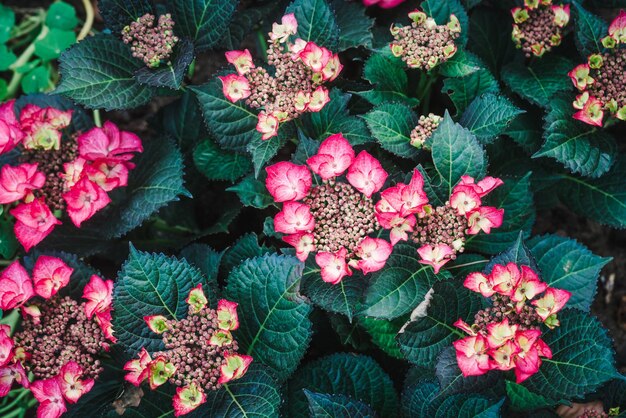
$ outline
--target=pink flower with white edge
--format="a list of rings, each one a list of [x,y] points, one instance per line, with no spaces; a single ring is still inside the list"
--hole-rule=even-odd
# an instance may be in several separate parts
[[[202,284],[200,283],[191,290],[186,300],[187,304],[191,307],[193,312],[198,313],[208,304],[208,300],[202,289]]]
[[[544,292],[548,287],[546,283],[541,281],[535,272],[527,266],[521,266],[521,276],[511,296],[511,300],[518,303],[517,307],[519,312],[524,305],[526,300],[531,300],[536,296]]]
[[[73,361],[70,361],[62,367],[58,376],[58,381],[64,398],[70,403],[75,403],[86,393],[90,391],[94,384],[94,379],[82,379],[84,371],[80,365]]]
[[[342,174],[347,170],[354,161],[355,157],[355,153],[349,142],[345,139],[341,133],[330,136],[321,143],[317,153],[306,161],[312,171],[319,175],[324,181]]]
[[[350,184],[363,194],[369,198],[376,192],[380,190],[386,181],[388,174],[383,168],[379,161],[365,151],[361,151],[357,156],[349,168],[346,177]]]
[[[425,245],[419,248],[417,251],[421,259],[419,261],[421,264],[432,265],[435,274],[439,273],[441,267],[451,260],[450,256],[454,255],[454,250],[449,246],[445,244],[439,244],[435,245]]]
[[[23,146],[27,149],[42,149],[49,150],[53,149],[58,150],[60,146],[61,137],[62,135],[60,131],[70,125],[73,111],[63,111],[51,107],[43,108],[33,104],[27,104],[22,110],[20,114],[20,124],[25,136],[22,141]]]
[[[8,364],[13,358],[14,340],[10,337],[11,333],[11,329],[8,325],[4,324],[0,324],[0,368]]]
[[[228,51],[224,54],[226,58],[229,63],[234,65],[239,75],[244,75],[248,73],[251,69],[255,67],[253,62],[252,57],[248,49],[242,50],[244,51],[238,50]]]
[[[230,74],[226,76],[218,76],[222,83],[223,91],[224,96],[230,101],[234,103],[239,100],[244,99],[250,96],[251,92],[249,82],[245,77],[238,75],[234,74]]]
[[[456,353],[457,363],[464,377],[472,376],[476,376],[484,374],[491,369],[491,365],[488,353],[487,355],[488,346],[485,338],[480,335],[470,336],[453,342]]]
[[[274,227],[276,232],[288,234],[293,234],[301,232],[308,232],[312,231],[315,225],[315,221],[310,212],[309,206],[302,203],[290,201],[283,204],[283,209],[274,217]]]
[[[392,245],[385,240],[378,238],[365,237],[356,249],[355,253],[360,259],[351,261],[352,266],[360,270],[365,274],[380,270],[385,264],[393,249]]]
[[[412,215],[405,217],[400,216],[395,212],[376,212],[376,219],[383,228],[390,230],[390,241],[392,246],[394,246],[400,241],[407,241],[409,237],[408,232],[413,232],[416,222],[416,218]]]
[[[87,300],[84,306],[85,309],[85,313],[90,320],[94,314],[103,313],[111,309],[112,302],[113,280],[104,280],[96,275],[92,275],[88,284],[84,287],[83,294],[83,298]]]
[[[303,50],[299,52],[299,57],[305,65],[309,67],[313,72],[321,72],[328,63],[332,56],[332,53],[327,49],[323,47],[318,46],[313,42],[308,42]]]
[[[251,356],[236,354],[232,354],[226,351],[224,353],[225,363],[220,367],[221,374],[218,383],[222,384],[241,378],[246,372],[253,359]]]
[[[140,386],[143,381],[148,377],[149,370],[149,366],[152,360],[150,354],[142,347],[137,358],[129,361],[124,365],[123,369],[128,372],[124,377],[125,380],[136,386]]]
[[[489,176],[485,177],[481,180],[476,183],[474,178],[467,175],[463,175],[459,184],[454,188],[461,186],[467,186],[472,188],[481,198],[485,196],[498,187],[505,183],[500,179]]]
[[[21,384],[25,388],[30,388],[30,383],[27,374],[21,362],[18,361],[7,365],[0,368],[0,397],[6,396],[11,390],[14,383]]]
[[[25,268],[17,260],[12,263],[0,273],[0,309],[6,311],[21,306],[33,296],[34,292],[32,282]]]
[[[97,185],[106,192],[111,191],[119,187],[127,186],[129,171],[128,166],[133,164],[126,162],[109,162],[106,160],[97,160],[85,166],[85,172],[88,179]],[[72,187],[75,182],[71,185],[67,187]]]
[[[363,0],[363,4],[368,7],[373,5],[377,5],[379,7],[386,9],[392,8],[404,2],[406,0]]]
[[[496,228],[502,225],[504,214],[504,209],[500,209],[493,207],[483,206],[470,212],[466,215],[468,219],[468,227],[467,233],[470,235],[475,235],[482,231],[488,234],[490,233],[492,228]]]
[[[148,327],[151,331],[157,334],[161,334],[165,331],[169,329],[167,322],[167,318],[162,315],[153,315],[149,316],[144,316],[144,320]]]
[[[5,164],[0,172],[0,204],[12,203],[23,198],[33,190],[40,189],[44,184],[46,180],[46,176],[41,172],[37,171],[37,164],[29,164],[25,163],[15,167]]]
[[[494,290],[490,279],[483,274],[479,272],[473,272],[468,275],[463,283],[465,287],[475,292],[480,293],[485,297],[490,297],[497,292]]]
[[[17,239],[27,252],[51,233],[55,226],[62,223],[53,215],[48,206],[44,203],[43,198],[33,200],[29,203],[21,203],[9,212],[17,219],[14,227],[14,231]]]
[[[455,209],[459,215],[463,216],[481,206],[481,201],[480,197],[472,187],[467,186],[457,185],[454,188],[450,198],[450,206]]]
[[[20,125],[15,116],[14,109],[14,104],[15,100],[10,100],[0,105],[0,155],[1,155],[11,150],[22,141],[25,135],[22,131]]]
[[[37,418],[57,418],[67,411],[67,408],[63,396],[61,386],[56,376],[48,379],[31,382],[30,389],[33,395],[39,402],[39,406],[37,410]]]
[[[572,69],[568,74],[572,81],[574,85],[578,90],[582,91],[586,89],[588,85],[593,84],[594,80],[590,75],[590,69],[589,65],[585,63],[586,64],[580,64]]]
[[[514,370],[516,378],[516,383],[520,384],[538,371],[542,363],[537,351],[534,347],[531,350],[525,353],[519,353],[515,355],[514,360]]]
[[[271,114],[268,114],[264,112],[260,112],[258,116],[258,122],[257,120],[256,130],[262,134],[262,140],[266,140],[277,135],[279,126],[279,121],[277,117]]]
[[[64,169],[64,173],[59,174],[64,181],[64,185],[67,189],[73,187],[82,177],[87,162],[83,157],[78,157],[70,162],[63,164]]]
[[[377,213],[388,212],[396,212],[399,216],[406,217],[412,214],[416,214],[422,211],[423,207],[428,203],[428,198],[423,189],[424,181],[422,175],[418,170],[414,170],[411,180],[408,185],[400,183],[386,189],[381,194],[381,199],[377,205]]]
[[[176,417],[187,414],[197,408],[205,402],[206,402],[206,396],[193,382],[186,386],[177,388],[176,393],[173,398],[173,402],[174,414]]]
[[[608,29],[609,35],[617,41],[621,43],[626,42],[626,11],[621,10],[619,14],[611,23]]]
[[[311,233],[302,232],[294,234],[283,236],[282,240],[288,244],[293,246],[296,250],[296,256],[299,260],[303,262],[307,259],[310,252],[315,251],[316,247],[314,244],[314,235]]]
[[[311,95],[308,93],[303,92],[305,91],[298,91],[294,99],[294,106],[295,110],[302,113],[308,110],[308,104],[309,104],[311,100]]]
[[[544,321],[561,310],[565,305],[571,296],[571,292],[561,289],[553,288],[549,287],[545,292],[541,298],[532,301],[531,303],[536,307],[535,310],[538,316]]]
[[[319,112],[330,100],[329,93],[327,89],[322,86],[318,86],[311,94],[311,98],[307,106],[307,109],[312,112]]]
[[[176,367],[171,363],[167,362],[163,356],[159,356],[151,361],[149,365],[148,379],[150,387],[153,390],[162,385],[166,383],[176,370]]]
[[[496,323],[491,323],[487,325],[487,341],[490,348],[494,349],[500,347],[508,341],[512,340],[515,336],[518,329],[518,325],[510,325],[507,317],[502,322]]]
[[[45,299],[48,299],[55,295],[59,290],[67,285],[74,270],[70,267],[62,260],[56,257],[43,255],[38,257],[33,269],[32,279],[34,283],[34,292]]]
[[[458,328],[462,330],[468,334],[472,336],[477,335],[476,331],[473,330],[471,326],[461,319],[458,319],[453,325]]]
[[[321,276],[323,281],[328,283],[335,284],[339,283],[345,276],[351,276],[352,274],[351,270],[350,270],[346,261],[347,251],[344,247],[335,253],[321,251],[316,254],[315,258],[316,262],[321,269]]]
[[[67,212],[70,218],[76,227],[80,227],[83,222],[91,218],[97,212],[107,206],[112,201],[105,191],[99,186],[84,176],[80,181],[73,186],[69,191],[63,194],[63,198],[67,204]]]
[[[511,340],[507,340],[501,345],[496,348],[489,351],[489,355],[491,356],[492,360],[492,368],[505,371],[510,370],[515,367],[514,359],[516,354],[519,352],[519,347]]]
[[[297,61],[300,59],[299,55],[302,50],[306,47],[307,43],[308,42],[300,38],[297,38],[294,42],[294,43],[289,45],[289,50],[291,54],[291,58],[293,61]]]
[[[283,16],[281,20],[281,24],[273,23],[272,30],[269,35],[271,40],[278,40],[280,44],[286,42],[290,35],[296,34],[298,25],[294,14],[290,13]]]
[[[496,264],[492,270],[489,279],[494,291],[502,295],[508,296],[512,296],[516,289],[521,277],[520,272],[516,264],[511,262],[506,265],[507,266]]]
[[[312,178],[310,173],[306,166],[297,165],[290,162],[280,162],[266,168],[267,175],[266,186],[268,190],[276,202],[283,202],[303,199],[308,193],[312,184]]]
[[[568,24],[570,17],[570,4],[564,5],[552,5],[551,8],[554,14],[554,22],[557,26],[562,28]]]
[[[230,331],[238,329],[239,325],[237,310],[238,303],[230,301],[224,299],[218,300],[217,313],[218,325],[219,329],[224,330]]]
[[[329,59],[326,65],[322,70],[322,75],[324,80],[329,82],[335,80],[343,68],[343,65],[340,63],[338,54],[333,54]]]
[[[77,140],[79,155],[88,161],[105,160],[111,162],[126,161],[130,160],[134,157],[134,153],[143,151],[141,139],[136,135],[127,131],[122,131],[112,122],[106,121],[101,128],[96,127],[79,136]]]
[[[590,125],[602,127],[604,114],[602,102],[596,98],[591,95],[585,103],[582,109],[575,113],[572,117]]]
[[[113,343],[117,343],[117,338],[113,335],[112,316],[112,306],[102,312],[95,312],[95,321],[99,326],[103,333],[106,339]],[[104,351],[109,351],[109,344],[103,344]]]

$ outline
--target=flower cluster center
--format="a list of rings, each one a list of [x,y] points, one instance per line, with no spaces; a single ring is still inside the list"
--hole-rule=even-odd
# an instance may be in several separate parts
[[[492,306],[478,311],[475,315],[475,320],[474,324],[479,332],[487,333],[487,326],[492,323],[500,322],[507,318],[510,325],[517,325],[519,330],[539,329],[542,321],[531,305],[524,305],[518,313],[515,308],[515,303],[511,301],[510,297],[498,294],[494,294],[491,298]]]
[[[595,97],[605,104],[615,100],[618,109],[626,105],[626,54],[625,50],[616,50],[601,54],[602,60],[602,65],[598,70],[592,69],[590,74],[594,81],[588,88],[590,95]]]
[[[444,206],[435,207],[432,212],[426,214],[422,217],[419,217],[411,237],[414,242],[421,246],[427,245],[434,246],[441,244],[447,245],[456,252],[462,252],[465,239],[465,234],[467,227],[467,219],[462,215],[460,215],[448,203]],[[455,259],[456,255],[452,255],[449,259]]]
[[[155,27],[155,16],[147,13],[133,22],[122,30],[122,38],[125,44],[130,44],[133,57],[143,60],[146,65],[151,68],[156,68],[163,62],[168,60],[179,38],[173,34],[174,21],[169,13],[160,16]]]

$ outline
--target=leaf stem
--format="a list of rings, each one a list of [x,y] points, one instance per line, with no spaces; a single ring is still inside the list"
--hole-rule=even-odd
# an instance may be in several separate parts
[[[18,72],[19,68],[26,64],[32,57],[35,51],[35,41],[41,40],[45,38],[49,31],[48,27],[43,25],[40,33],[30,45],[24,50],[20,56],[9,68],[13,71],[13,75],[7,88],[7,93],[6,97],[9,98],[13,97],[17,91],[24,74],[20,72]]]
[[[93,6],[90,0],[82,0],[83,6],[84,6],[86,15],[84,24],[79,33],[77,37],[77,41],[80,41],[86,37],[90,32],[93,25],[94,19],[94,11]]]
[[[95,109],[93,110],[93,114],[94,124],[98,127],[102,127],[102,125],[100,111],[99,109]]]
[[[256,32],[258,41],[260,45],[261,53],[263,57],[264,61],[267,61],[267,51],[268,47],[266,39],[264,34],[261,30],[257,30]]]

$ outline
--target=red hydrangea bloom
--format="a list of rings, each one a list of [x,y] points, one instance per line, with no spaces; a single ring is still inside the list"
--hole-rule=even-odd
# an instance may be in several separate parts
[[[41,255],[37,260],[33,269],[33,280],[35,293],[45,299],[48,299],[56,294],[62,288],[66,286],[69,282],[73,269],[60,259],[55,257]]]
[[[51,107],[43,108],[33,104],[27,104],[22,110],[20,114],[20,122],[21,128],[25,136],[22,142],[23,146],[27,149],[43,149],[48,150],[53,149],[57,150],[60,148],[62,132],[61,131],[69,126],[71,121],[73,110],[63,111]]]
[[[25,163],[15,167],[8,165],[3,166],[0,172],[0,204],[12,203],[24,198],[27,194],[33,190],[40,189],[44,184],[46,179],[44,174],[37,170],[37,164],[31,164]]]
[[[475,323],[471,326],[461,319],[453,325],[470,335],[454,343],[458,364],[464,376],[481,375],[490,370],[514,370],[518,384],[538,371],[541,364],[541,357],[552,358],[552,351],[541,338],[542,332],[540,326],[543,324],[550,328],[558,325],[557,312],[563,308],[571,295],[568,291],[548,287],[529,266],[512,263],[506,265],[495,265],[488,275],[477,272],[469,274],[464,281],[465,287],[493,300],[491,306],[480,311],[475,316]]]
[[[80,181],[75,184],[69,191],[63,194],[63,198],[67,204],[67,213],[74,224],[78,227],[86,220],[92,217],[98,211],[105,207],[111,200],[103,189],[86,177],[83,177]]]
[[[21,306],[34,295],[34,293],[32,281],[24,267],[16,260],[0,273],[0,308],[4,311],[16,308]]]
[[[322,280],[334,284],[339,283],[343,277],[353,274],[351,268],[368,273],[382,269],[393,248],[387,241],[367,236],[379,228],[371,196],[381,189],[388,175],[377,160],[364,150],[356,156],[351,144],[340,134],[335,134],[324,140],[315,155],[307,159],[307,165],[297,165],[290,162],[280,162],[266,168],[267,174],[266,187],[277,202],[283,202],[283,208],[274,218],[275,231],[287,234],[282,239],[296,248],[296,256],[304,262],[312,251],[316,253],[315,259],[321,270]],[[310,170],[322,178],[322,185],[314,185]]]
[[[10,100],[0,105],[0,155],[5,153],[11,150],[21,142],[25,135],[22,131],[18,121],[17,120],[14,111],[14,104],[15,100]]]
[[[27,203],[21,203],[9,212],[17,219],[14,227],[14,231],[17,239],[27,251],[42,241],[45,237],[51,233],[55,226],[62,223],[52,214],[50,209],[44,202],[43,198],[39,198]]]
[[[89,161],[103,160],[113,162],[131,160],[136,152],[143,152],[142,143],[138,136],[130,132],[122,131],[112,122],[106,121],[102,128],[96,127],[78,137],[78,147],[80,156]]]
[[[50,379],[39,380],[32,383],[30,388],[35,398],[39,403],[37,414],[37,418],[58,418],[68,410],[64,401],[60,383],[57,378],[48,378]]]

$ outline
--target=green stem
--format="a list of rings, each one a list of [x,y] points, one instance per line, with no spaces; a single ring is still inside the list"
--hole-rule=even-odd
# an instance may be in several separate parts
[[[82,0],[83,5],[85,9],[86,16],[84,24],[82,28],[77,37],[77,41],[80,41],[86,37],[89,33],[93,25],[94,19],[94,11],[93,6],[91,0]]]
[[[100,111],[99,109],[95,109],[94,111],[93,109],[93,114],[94,124],[98,127],[102,127],[102,125]]]
[[[7,315],[0,319],[0,324],[2,324],[9,325],[12,331],[14,331],[15,330],[20,319],[20,316],[19,309],[14,309]]]
[[[30,392],[29,390],[22,388],[15,391],[19,392],[18,396],[14,399],[7,405],[0,409],[0,415],[4,417],[9,416],[11,415],[6,415],[6,413],[10,413],[16,410],[20,411],[24,409],[20,408],[15,408],[15,407],[21,400],[23,398],[29,394]]]
[[[256,35],[257,33],[257,38],[260,45],[261,51],[264,61],[267,61],[267,51],[268,47],[267,42],[265,38],[265,34],[260,30],[257,30]]]
[[[7,260],[2,259],[1,261],[0,259],[0,266],[7,266],[11,264],[14,260],[13,259]]]
[[[17,91],[24,74],[17,71],[19,68],[29,62],[33,55],[35,51],[35,42],[45,38],[49,31],[48,27],[44,25],[40,33],[30,45],[25,49],[16,62],[11,65],[10,68],[13,72],[13,75],[7,88],[7,98],[13,97]]]

